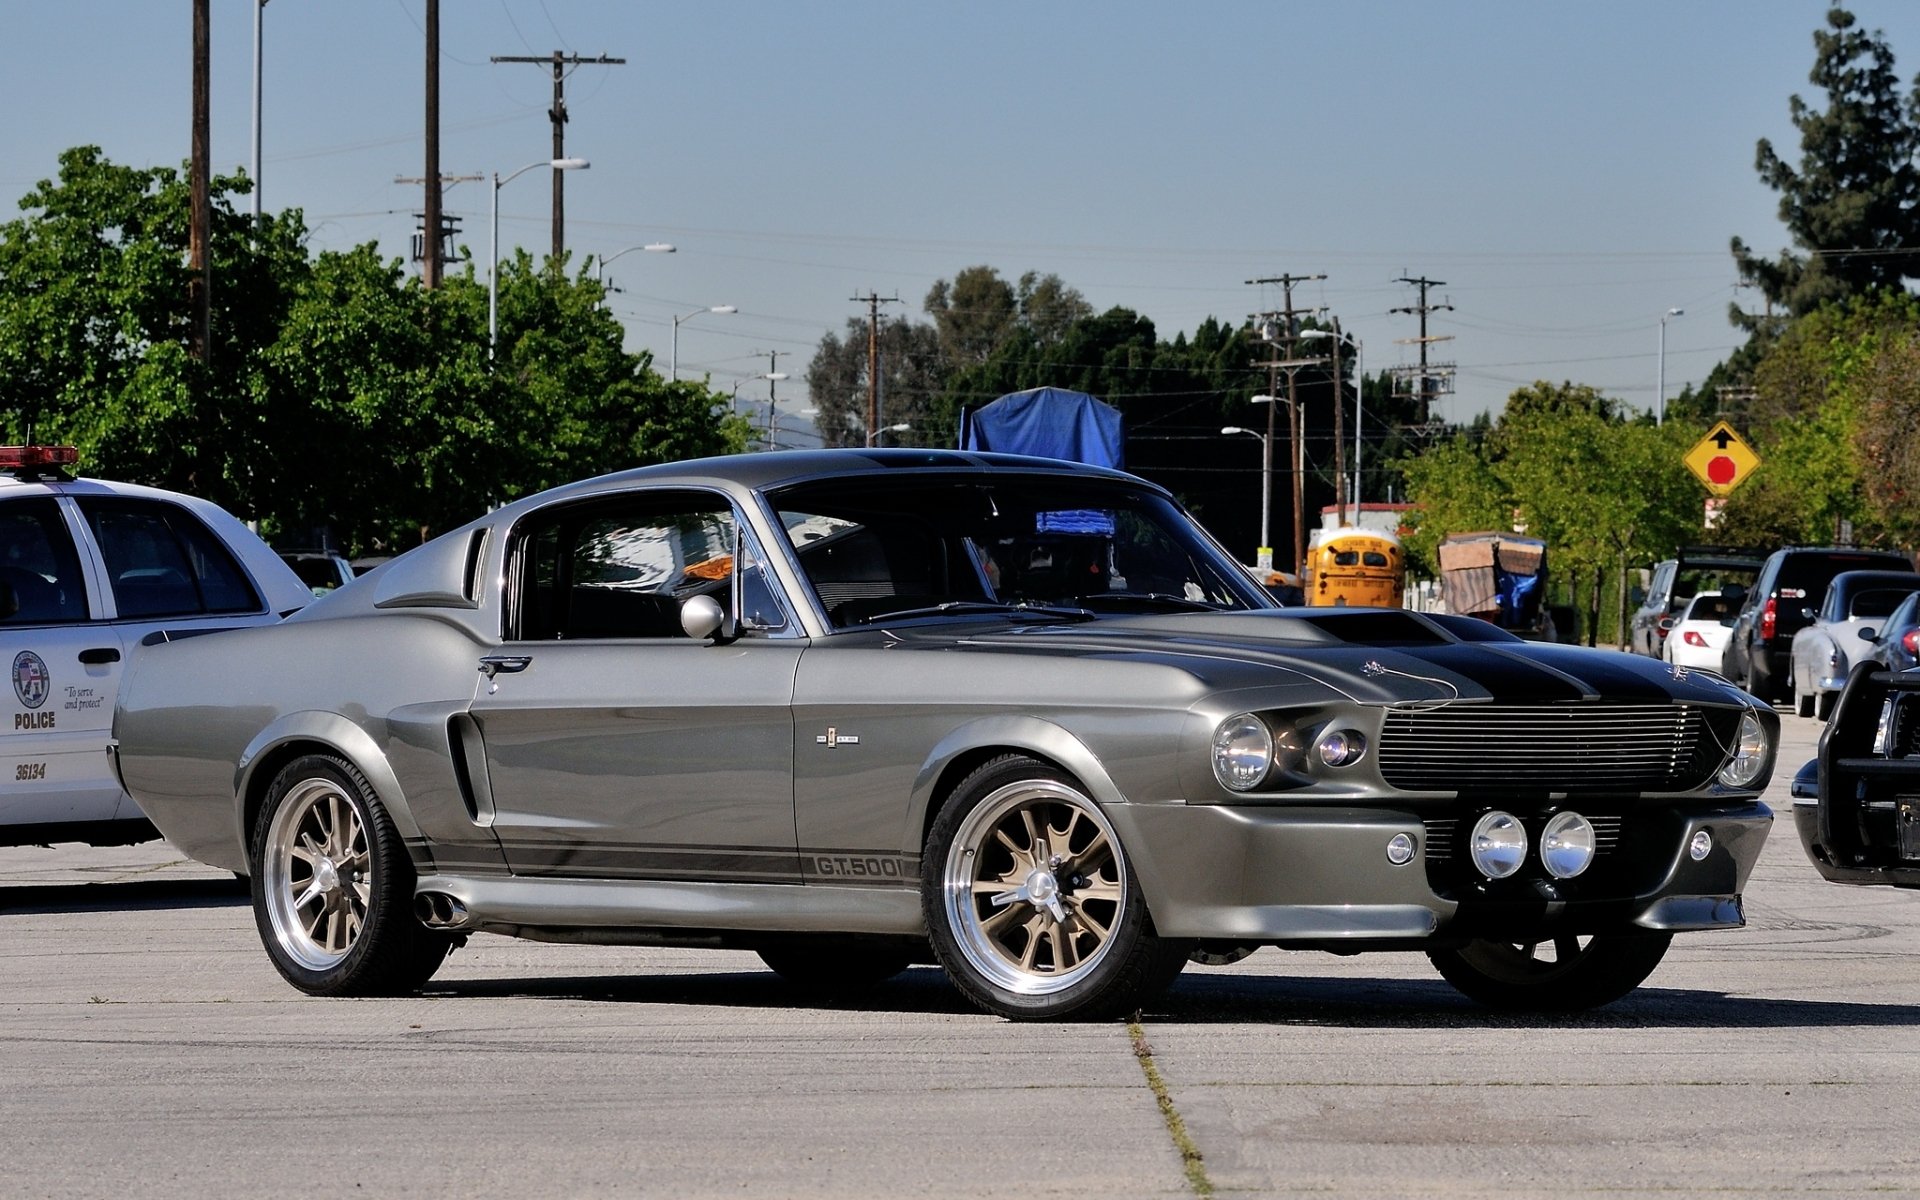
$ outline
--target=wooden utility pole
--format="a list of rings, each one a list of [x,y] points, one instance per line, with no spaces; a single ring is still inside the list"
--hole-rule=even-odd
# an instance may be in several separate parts
[[[593,59],[555,50],[550,56],[491,56],[491,62],[550,64],[552,73],[553,101],[549,114],[552,125],[552,159],[557,160],[565,158],[564,141],[565,126],[569,118],[564,96],[564,82],[568,68],[583,65],[623,65],[627,60],[603,54]],[[552,262],[558,265],[564,252],[564,171],[557,168],[552,171]],[[430,169],[428,175],[436,175],[437,171]]]
[[[442,279],[441,258],[442,192],[439,147],[439,0],[425,0],[425,140],[422,286],[426,289],[436,288]]]
[[[210,71],[209,0],[194,0],[192,14],[192,78],[190,162],[189,295],[191,318],[189,349],[191,357],[204,363],[209,359],[211,346],[210,281]]]
[[[777,450],[778,417],[776,387],[780,374],[777,370],[777,358],[783,355],[793,353],[788,351],[771,350],[767,352],[769,359],[769,370],[765,376],[769,384],[769,404],[767,446],[768,451]]]
[[[899,303],[898,295],[884,298],[871,291],[868,295],[851,297],[851,301],[867,303],[870,309],[869,328],[869,400],[864,442],[869,447],[875,444],[876,432],[879,427],[879,408],[877,326],[878,306],[883,303]]]
[[[1432,288],[1445,286],[1445,282],[1423,278],[1402,277],[1395,281],[1418,287],[1420,299],[1417,305],[1389,309],[1391,313],[1416,314],[1420,320],[1419,335],[1416,339],[1396,339],[1401,344],[1413,343],[1418,345],[1419,360],[1416,386],[1412,394],[1417,401],[1418,421],[1424,428],[1431,421],[1430,406],[1433,399],[1444,392],[1448,392],[1455,369],[1453,363],[1429,364],[1429,348],[1432,343],[1451,340],[1451,335],[1428,336],[1428,314],[1437,311],[1452,311],[1451,304],[1428,304],[1427,293]],[[1396,378],[1402,381],[1409,372],[1403,369],[1396,371]]]
[[[1343,384],[1340,354],[1341,332],[1337,316],[1332,323],[1332,364],[1334,412],[1334,451],[1335,463],[1334,476],[1336,495],[1336,526],[1345,525],[1345,485],[1344,456]]]
[[[1290,474],[1292,478],[1293,538],[1293,574],[1304,585],[1302,574],[1306,537],[1304,525],[1304,427],[1298,401],[1296,374],[1299,367],[1324,363],[1322,358],[1300,359],[1295,353],[1298,336],[1298,314],[1307,311],[1293,308],[1291,292],[1295,283],[1324,280],[1326,275],[1296,276],[1289,273],[1278,277],[1265,277],[1247,280],[1248,285],[1280,284],[1283,289],[1284,309],[1254,315],[1263,341],[1275,345],[1284,345],[1284,358],[1255,364],[1269,369],[1269,396],[1278,370],[1286,369],[1288,384]],[[1277,398],[1269,405],[1266,449],[1268,469],[1262,486],[1271,486],[1271,446],[1275,431],[1274,407],[1279,402]]]

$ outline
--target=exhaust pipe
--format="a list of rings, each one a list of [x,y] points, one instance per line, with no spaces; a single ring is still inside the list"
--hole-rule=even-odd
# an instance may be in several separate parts
[[[468,920],[468,910],[463,901],[446,893],[434,892],[422,892],[415,897],[416,916],[427,928],[449,930],[463,928]]]

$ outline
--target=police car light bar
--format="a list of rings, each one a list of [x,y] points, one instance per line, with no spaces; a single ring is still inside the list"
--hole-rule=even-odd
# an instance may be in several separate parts
[[[77,448],[72,446],[0,446],[0,468],[29,468],[66,466],[77,462],[78,457]]]

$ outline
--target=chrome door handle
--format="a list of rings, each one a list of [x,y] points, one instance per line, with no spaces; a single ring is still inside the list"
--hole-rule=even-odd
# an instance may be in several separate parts
[[[501,673],[509,674],[522,672],[528,668],[532,661],[531,656],[491,655],[480,658],[478,669],[491,680]]]

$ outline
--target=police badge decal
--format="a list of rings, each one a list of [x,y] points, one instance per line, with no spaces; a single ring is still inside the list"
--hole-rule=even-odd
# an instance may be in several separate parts
[[[12,666],[12,682],[20,702],[29,709],[38,709],[44,704],[50,693],[50,674],[43,660],[33,651],[22,651],[14,658]]]

